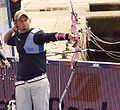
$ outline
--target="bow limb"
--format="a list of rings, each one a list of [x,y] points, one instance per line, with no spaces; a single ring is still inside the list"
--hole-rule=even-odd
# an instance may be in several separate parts
[[[71,15],[72,14],[71,18],[72,20],[72,32],[74,33],[74,37],[75,39],[74,40],[76,41],[73,47],[75,47],[75,51],[78,51],[79,49],[79,41],[80,43],[79,34],[77,29],[77,25],[76,27],[78,19],[77,18],[77,14],[75,12],[75,8],[74,8],[72,0],[70,0],[72,11]],[[73,65],[77,59],[77,54],[79,53],[74,53],[71,61],[71,69],[73,69]]]
[[[75,73],[75,69],[77,64],[77,60],[74,65],[69,79],[66,86],[64,91],[62,95],[61,96],[59,103],[59,110],[62,110],[62,102],[65,95],[69,87],[73,77]]]
[[[79,40],[77,26],[76,27],[77,21],[77,14],[75,12],[75,8],[74,8],[72,0],[69,0],[71,5],[72,11],[71,15],[72,14],[71,18],[72,20],[72,30],[74,34],[74,38],[76,39],[74,39],[76,42],[74,46],[75,46],[75,51],[78,51],[79,49]],[[61,108],[62,105],[62,102],[65,95],[69,87],[73,77],[75,73],[76,63],[77,65],[76,57],[77,59],[77,53],[79,52],[75,52],[73,55],[71,63],[71,67],[72,71],[69,79],[64,91],[62,95],[61,96],[59,104],[59,110],[62,110],[62,106]]]

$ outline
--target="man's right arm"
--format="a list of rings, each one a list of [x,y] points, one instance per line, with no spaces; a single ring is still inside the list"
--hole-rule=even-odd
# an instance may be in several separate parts
[[[15,33],[14,27],[12,28],[10,28],[8,32],[4,35],[4,41],[7,45],[8,40],[11,38],[13,33]]]

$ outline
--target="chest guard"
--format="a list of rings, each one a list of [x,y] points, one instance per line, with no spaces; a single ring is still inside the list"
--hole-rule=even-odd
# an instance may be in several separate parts
[[[36,32],[40,31],[40,29],[33,29],[28,35],[27,39],[26,39],[23,49],[24,47],[24,49],[27,54],[38,54],[45,51],[44,48],[44,43],[43,45],[39,45],[35,44],[33,39]]]

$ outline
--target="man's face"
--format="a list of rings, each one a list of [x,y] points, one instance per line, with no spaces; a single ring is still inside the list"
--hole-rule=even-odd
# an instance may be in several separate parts
[[[22,16],[17,20],[16,24],[19,30],[21,31],[25,31],[29,30],[30,26],[29,27],[30,23],[30,19],[24,15]]]

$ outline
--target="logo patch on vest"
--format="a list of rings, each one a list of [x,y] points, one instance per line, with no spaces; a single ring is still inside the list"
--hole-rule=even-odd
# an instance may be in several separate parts
[[[28,46],[27,51],[31,52],[29,51],[34,51],[34,48],[29,48]]]

